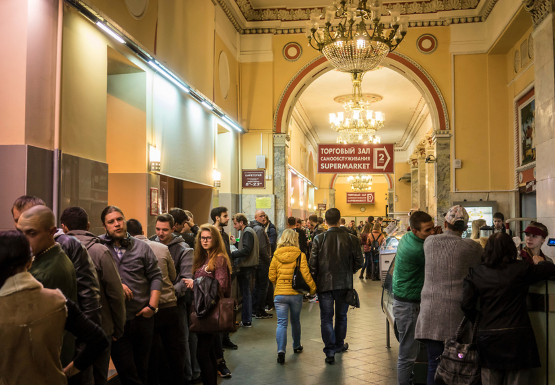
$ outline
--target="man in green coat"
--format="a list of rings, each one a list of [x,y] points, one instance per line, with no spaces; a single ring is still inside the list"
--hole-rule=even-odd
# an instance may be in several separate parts
[[[407,385],[412,384],[412,369],[418,353],[418,342],[414,339],[415,333],[415,328],[420,308],[421,293],[424,283],[425,269],[425,261],[423,244],[426,238],[432,234],[434,229],[434,223],[432,217],[423,211],[415,211],[410,218],[410,231],[401,238],[397,250],[393,278],[393,292],[394,296],[393,311],[399,335],[399,348],[397,368],[398,385]]]

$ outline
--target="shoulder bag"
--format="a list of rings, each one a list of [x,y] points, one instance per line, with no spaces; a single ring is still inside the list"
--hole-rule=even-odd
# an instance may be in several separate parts
[[[352,306],[355,308],[360,308],[360,302],[358,294],[356,290],[354,289],[353,276],[355,272],[351,272],[351,278],[352,288],[348,290],[345,296],[344,301],[346,303],[350,306]],[[351,238],[350,239],[351,234],[348,234],[351,247],[351,252],[350,256],[351,258],[351,262],[353,262],[355,255]]]
[[[476,339],[478,320],[473,325],[471,341],[467,344],[460,342],[462,337],[467,318],[464,317],[455,335],[450,339],[445,342],[445,347],[438,366],[435,376],[436,383],[450,385],[450,384],[465,385],[481,385],[481,369],[479,363],[479,355],[476,343]]]
[[[294,270],[292,281],[292,288],[296,291],[300,293],[305,295],[310,293],[310,286],[306,282],[302,274],[301,269],[301,264],[302,252],[296,260],[296,266]]]

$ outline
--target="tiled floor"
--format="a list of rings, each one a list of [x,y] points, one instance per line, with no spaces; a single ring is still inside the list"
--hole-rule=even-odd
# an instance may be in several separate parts
[[[349,351],[336,355],[335,365],[326,364],[320,332],[319,304],[304,303],[301,317],[303,353],[293,354],[291,332],[289,327],[288,334],[288,344],[285,365],[277,364],[277,350],[275,338],[276,320],[274,311],[274,318],[267,320],[253,320],[253,328],[242,328],[230,339],[240,347],[234,351],[226,350],[225,357],[228,366],[233,374],[232,378],[219,380],[220,384],[307,384],[369,384],[392,385],[396,384],[396,366],[398,343],[391,332],[391,349],[386,349],[386,321],[380,306],[381,296],[381,282],[362,281],[355,276],[355,288],[360,295],[361,308],[348,311],[348,329],[346,341],[349,345]]]

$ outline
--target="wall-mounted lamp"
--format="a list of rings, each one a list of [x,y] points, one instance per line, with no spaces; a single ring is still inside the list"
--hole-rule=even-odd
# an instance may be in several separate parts
[[[154,146],[150,145],[149,150],[149,172],[160,172],[161,170],[161,151],[157,149]]]
[[[215,169],[214,168],[213,173],[214,187],[220,187],[221,185],[221,172],[220,172]]]
[[[425,163],[435,163],[436,161],[436,157],[433,155],[428,155],[425,159]]]
[[[312,207],[312,206],[310,203],[308,206],[309,211],[311,209]]]
[[[300,203],[300,207],[303,207],[304,202],[302,201],[300,201],[299,205]]]
[[[294,203],[294,198],[293,199],[292,197],[290,201],[292,206]]]

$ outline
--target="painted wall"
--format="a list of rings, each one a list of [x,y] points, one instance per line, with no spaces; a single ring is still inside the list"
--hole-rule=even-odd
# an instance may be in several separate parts
[[[236,120],[238,119],[238,110],[239,86],[238,82],[239,76],[239,64],[234,54],[226,45],[218,33],[215,34],[214,81],[214,93],[213,98],[214,102],[224,110],[224,112]],[[228,63],[229,81],[229,89],[227,95],[223,95],[221,91],[220,80],[220,64],[224,62],[220,58],[223,52],[224,53]]]
[[[373,183],[371,191],[375,193],[375,204],[346,204],[346,192],[352,192],[350,185],[343,183],[337,183],[335,186],[336,191],[335,196],[336,208],[338,208],[343,217],[358,216],[369,216],[371,215],[376,217],[381,216],[385,217],[387,201],[385,198],[388,190],[388,183]],[[362,206],[366,209],[364,212],[360,211]]]
[[[274,167],[273,150],[273,133],[266,131],[252,131],[241,136],[241,167],[245,170],[253,170],[257,169],[256,164],[256,155],[264,155],[266,158],[266,177],[271,175],[273,179],[265,181],[265,188],[242,188],[242,174],[241,170],[238,170],[238,175],[239,187],[242,194],[258,194],[262,195],[267,194],[273,194]]]
[[[411,207],[411,181],[398,181],[405,173],[410,173],[410,165],[406,162],[402,163],[396,163],[395,165],[394,184],[395,194],[397,198],[394,208],[395,212],[406,212],[410,211]]]

